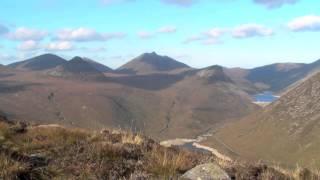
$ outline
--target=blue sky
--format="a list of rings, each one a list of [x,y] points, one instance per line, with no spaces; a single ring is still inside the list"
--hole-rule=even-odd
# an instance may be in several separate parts
[[[154,51],[162,55],[167,55],[195,67],[203,67],[215,64],[231,67],[244,67],[248,68],[278,62],[310,62],[320,59],[320,52],[318,48],[320,40],[320,0],[81,0],[77,1],[71,0],[1,0],[0,5],[0,63],[6,64],[44,53],[54,53],[67,58],[78,55],[88,57],[114,68],[119,66],[142,53]]]

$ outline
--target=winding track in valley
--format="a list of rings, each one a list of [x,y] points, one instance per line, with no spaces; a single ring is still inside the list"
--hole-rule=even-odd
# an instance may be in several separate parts
[[[210,152],[219,158],[228,161],[232,161],[231,158],[221,153],[216,149],[208,146],[202,145],[201,143],[209,137],[213,137],[217,143],[218,142],[220,144],[229,151],[237,155],[239,155],[233,149],[224,143],[216,137],[214,135],[216,131],[217,130],[210,130],[198,136],[194,139],[181,139],[183,138],[174,139],[163,141],[160,144],[167,147],[174,146],[182,146],[188,143],[192,143],[193,147],[196,148],[205,150]]]

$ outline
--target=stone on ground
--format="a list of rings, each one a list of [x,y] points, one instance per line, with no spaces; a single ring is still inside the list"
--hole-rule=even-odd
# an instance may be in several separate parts
[[[213,163],[206,163],[208,164],[204,164],[197,166],[190,170],[185,173],[181,178],[181,179],[186,180],[229,180],[231,179],[226,172],[217,165]]]

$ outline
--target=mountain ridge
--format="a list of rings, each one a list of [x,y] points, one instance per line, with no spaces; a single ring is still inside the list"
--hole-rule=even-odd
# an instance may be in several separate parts
[[[51,76],[67,78],[76,79],[81,79],[85,80],[94,79],[99,79],[101,80],[105,78],[104,74],[100,71],[94,66],[92,66],[92,61],[88,62],[88,61],[78,56],[75,56],[75,57],[68,61],[48,71],[47,74],[51,75]]]
[[[150,73],[168,71],[185,68],[190,68],[189,66],[183,63],[177,61],[167,56],[161,56],[157,54],[154,52],[150,53],[145,53],[135,58],[118,68],[117,70],[121,72],[136,73]]]
[[[22,69],[38,71],[50,69],[58,66],[66,62],[66,60],[56,55],[52,54],[43,54],[38,56],[21,61],[17,62],[7,65],[8,67],[18,69]]]

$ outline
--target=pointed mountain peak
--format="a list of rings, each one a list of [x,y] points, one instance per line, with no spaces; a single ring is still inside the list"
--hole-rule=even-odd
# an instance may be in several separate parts
[[[73,57],[70,61],[71,62],[82,61],[86,62],[85,61],[82,57],[78,56]]]
[[[197,75],[201,78],[206,79],[209,83],[220,82],[232,82],[232,81],[225,73],[222,66],[216,65],[211,66],[206,68],[204,68],[198,71]]]
[[[149,54],[153,55],[159,55],[154,51],[151,53]]]
[[[113,71],[111,68],[105,65],[91,59],[84,57],[83,60],[90,64],[90,65],[101,72],[106,73],[104,72],[109,72]]]
[[[96,68],[89,62],[87,62],[84,58],[77,56],[63,64],[55,68],[48,72],[48,74],[52,76],[70,79],[87,80],[101,80],[105,78],[104,74]]]
[[[56,55],[52,54],[43,54],[26,60],[10,64],[9,67],[19,69],[33,70],[37,71],[50,69],[58,66],[66,62],[66,60]]]
[[[121,71],[125,71],[139,73],[151,73],[167,71],[184,68],[188,68],[190,67],[185,64],[180,62],[170,57],[166,56],[161,56],[154,52],[150,53],[145,53],[135,58],[126,64],[120,67],[119,70]]]

